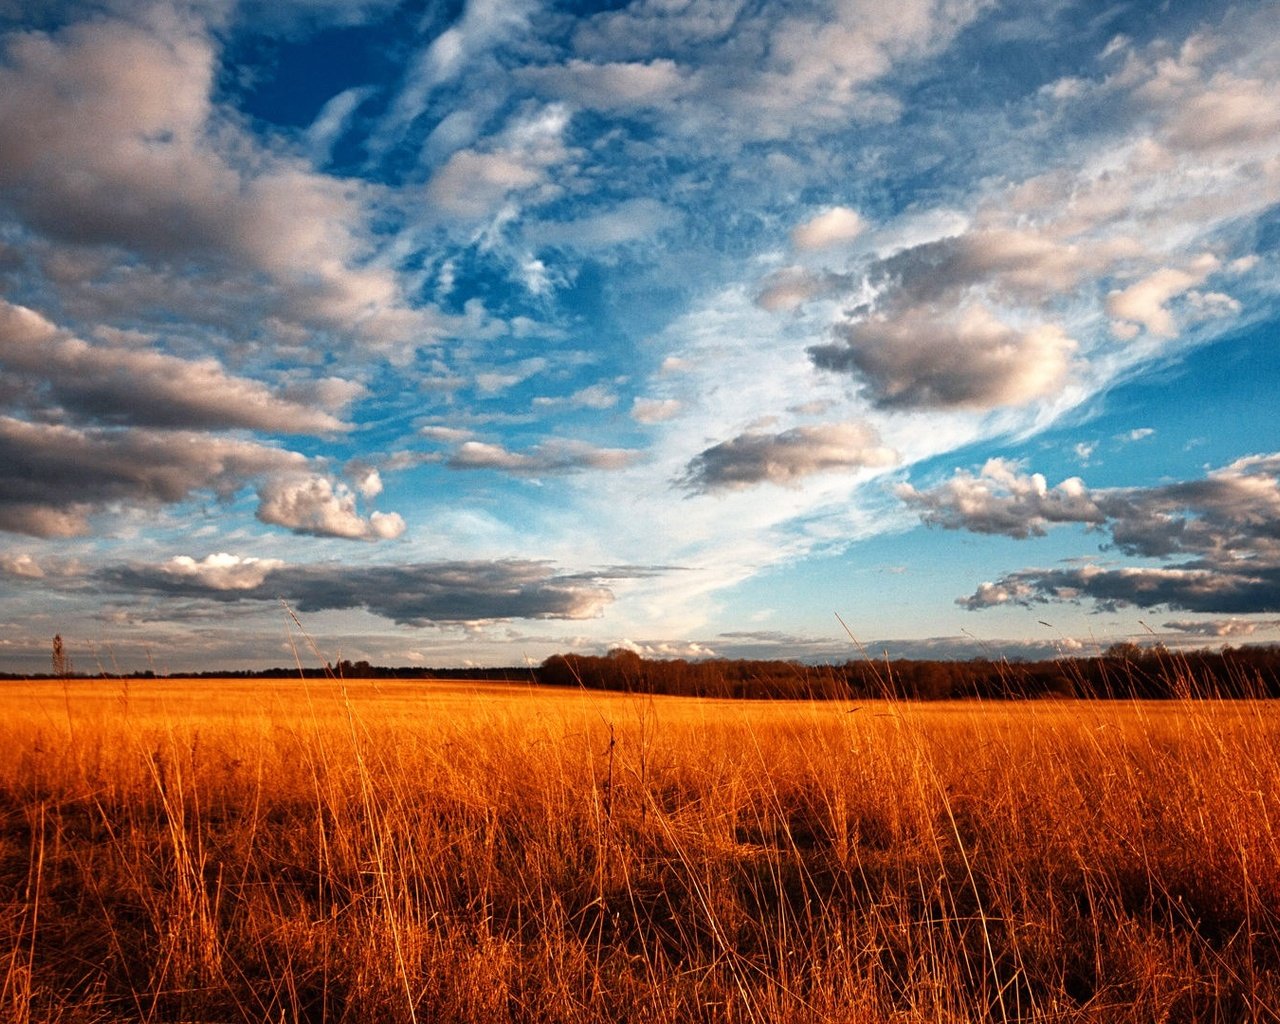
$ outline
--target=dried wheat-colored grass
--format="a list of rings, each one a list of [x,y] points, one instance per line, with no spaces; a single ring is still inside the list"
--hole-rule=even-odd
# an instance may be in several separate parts
[[[902,704],[735,703],[429,682],[165,681],[2,684],[0,706],[0,1017],[22,1021],[772,1021],[1231,1021],[1280,1020],[1280,715],[1265,702]]]

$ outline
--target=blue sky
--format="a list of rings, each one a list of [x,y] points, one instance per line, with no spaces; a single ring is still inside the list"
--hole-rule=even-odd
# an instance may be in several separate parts
[[[975,0],[789,3],[677,0],[600,4],[483,0],[423,7],[383,1],[0,3],[0,670],[45,669],[52,635],[61,632],[80,670],[288,665],[293,610],[323,656],[401,665],[526,664],[563,650],[844,660],[858,653],[836,615],[869,651],[944,656],[1086,654],[1119,640],[1159,638],[1171,646],[1280,641],[1280,428],[1276,427],[1280,188],[1280,12],[1273,4],[1005,4]]]

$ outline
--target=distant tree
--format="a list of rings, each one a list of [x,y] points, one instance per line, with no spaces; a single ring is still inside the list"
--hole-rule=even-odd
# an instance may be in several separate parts
[[[1131,641],[1124,641],[1111,644],[1104,652],[1104,657],[1115,659],[1129,661],[1137,660],[1143,657],[1145,652],[1138,644]]]
[[[64,678],[70,675],[72,670],[71,660],[65,649],[62,637],[58,634],[52,639],[52,671],[55,676]]]

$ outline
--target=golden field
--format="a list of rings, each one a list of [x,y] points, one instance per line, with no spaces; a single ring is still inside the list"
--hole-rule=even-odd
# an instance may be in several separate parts
[[[0,1018],[7,1021],[494,1022],[1264,1021],[1280,1019],[1280,707],[1266,702],[735,702],[451,682],[204,680],[0,682]]]

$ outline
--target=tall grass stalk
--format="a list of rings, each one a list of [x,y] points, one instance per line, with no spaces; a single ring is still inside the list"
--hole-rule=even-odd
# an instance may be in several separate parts
[[[134,681],[130,686],[86,680],[4,685],[0,706],[0,1018],[17,1021],[498,1022],[1273,1021],[1280,1017],[1280,713],[1264,702],[747,703],[335,678],[318,681]]]

